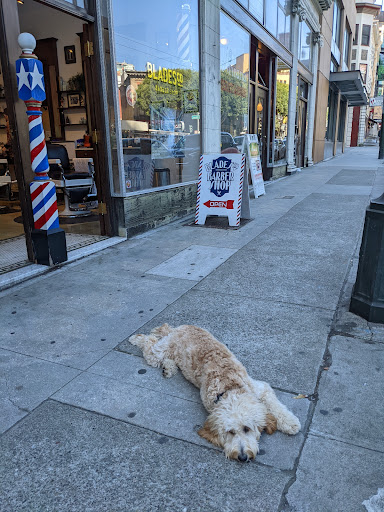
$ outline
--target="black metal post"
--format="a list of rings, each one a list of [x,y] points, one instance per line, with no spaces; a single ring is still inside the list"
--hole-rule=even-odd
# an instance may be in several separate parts
[[[382,114],[382,119],[380,131],[379,146],[379,154],[378,158],[380,159],[384,159],[384,106],[382,109],[383,113]]]
[[[384,323],[384,192],[379,198],[372,200],[366,211],[365,223],[359,258],[359,262],[357,276],[351,298],[350,307],[350,311],[362,317],[371,322]]]

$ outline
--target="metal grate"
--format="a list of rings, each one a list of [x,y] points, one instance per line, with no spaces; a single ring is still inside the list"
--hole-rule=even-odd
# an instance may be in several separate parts
[[[27,258],[27,253],[26,248],[25,237],[22,235],[20,236],[0,241],[0,275],[32,264]],[[78,234],[67,233],[66,236],[67,248],[68,252],[84,247],[108,238],[107,236],[96,235]]]

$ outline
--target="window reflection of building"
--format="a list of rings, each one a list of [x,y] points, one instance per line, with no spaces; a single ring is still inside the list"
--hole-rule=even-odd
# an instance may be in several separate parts
[[[163,6],[153,0],[141,5],[137,4],[132,12],[124,0],[112,0],[114,12],[118,100],[126,192],[133,192],[149,188],[187,182],[197,179],[200,150],[199,61],[198,32],[198,0],[183,3],[179,0],[171,0]]]
[[[221,70],[221,128],[222,132],[221,143],[222,150],[231,145],[235,146],[235,137],[239,137],[248,132],[248,113],[249,105],[248,98],[249,68],[250,56],[249,58],[250,38],[249,34],[227,16],[221,12],[220,64]]]

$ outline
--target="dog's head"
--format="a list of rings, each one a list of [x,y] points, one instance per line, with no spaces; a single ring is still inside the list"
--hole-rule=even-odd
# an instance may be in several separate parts
[[[270,423],[265,406],[250,393],[239,393],[235,391],[226,393],[226,396],[220,399],[212,413],[208,417],[204,425],[198,432],[199,435],[215,445],[223,448],[227,458],[245,462],[255,458],[259,448],[258,443],[261,433],[265,428],[271,430],[270,433],[274,430]]]

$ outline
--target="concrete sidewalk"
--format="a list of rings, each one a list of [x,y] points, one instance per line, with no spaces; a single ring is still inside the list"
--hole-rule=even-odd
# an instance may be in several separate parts
[[[336,512],[365,511],[363,503],[384,487],[383,453],[384,411],[384,325],[369,324],[347,310],[356,273],[362,226],[370,195],[377,198],[384,190],[384,167],[375,147],[362,147],[266,186],[266,195],[251,202],[253,220],[237,230],[196,227],[186,220],[150,232],[0,294],[1,341],[0,346],[0,454],[0,510],[38,512],[64,511],[193,512],[281,511]],[[126,341],[133,332],[146,332],[165,321],[173,325],[192,323],[208,329],[237,355],[253,377],[270,382],[283,402],[301,418],[302,431],[294,438],[279,433],[262,437],[261,450],[255,462],[244,464],[226,460],[222,453],[195,433],[206,417],[197,390],[179,375],[166,381],[159,370],[148,367],[137,350]],[[301,393],[309,398],[293,399]]]

